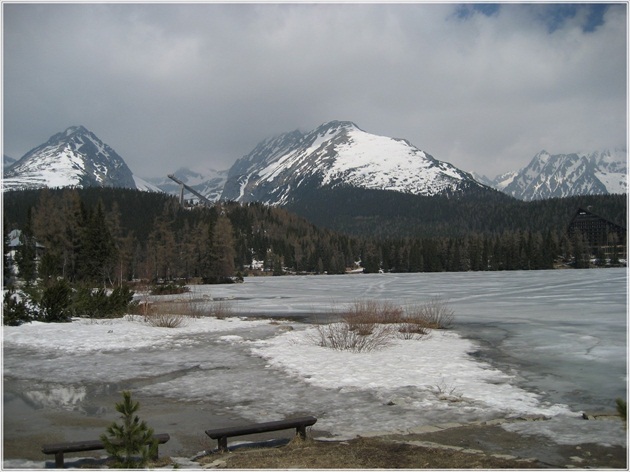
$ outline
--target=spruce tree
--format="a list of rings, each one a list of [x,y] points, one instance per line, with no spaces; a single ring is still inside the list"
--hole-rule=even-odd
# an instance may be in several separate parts
[[[21,233],[20,238],[21,244],[16,252],[15,259],[18,269],[18,276],[29,286],[34,282],[37,276],[36,249],[36,243],[28,228]]]
[[[104,445],[107,452],[112,455],[115,462],[113,467],[122,468],[146,468],[149,459],[157,455],[158,442],[153,437],[154,432],[152,428],[148,427],[145,421],[140,421],[136,413],[139,408],[139,403],[132,400],[130,391],[122,391],[123,402],[116,404],[115,409],[121,414],[122,424],[114,423],[107,428],[106,433],[102,434],[100,438]]]
[[[43,290],[39,304],[41,311],[40,315],[41,321],[48,322],[67,322],[71,321],[71,301],[72,289],[65,279],[47,281],[47,285]]]
[[[222,215],[217,219],[212,236],[211,271],[217,281],[221,281],[234,275],[235,271],[234,257],[235,255],[232,224],[226,216]]]

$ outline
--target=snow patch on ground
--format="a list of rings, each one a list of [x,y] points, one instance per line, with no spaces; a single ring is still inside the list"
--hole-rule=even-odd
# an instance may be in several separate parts
[[[425,393],[421,397],[423,402],[439,403],[446,399],[466,405],[510,415],[527,414],[555,415],[571,413],[565,405],[541,405],[536,394],[525,391],[510,384],[514,378],[484,363],[473,360],[469,353],[475,351],[476,347],[472,341],[464,339],[452,332],[434,331],[427,338],[412,340],[395,339],[390,346],[369,352],[356,353],[316,346],[317,328],[311,327],[305,330],[288,332],[267,340],[260,340],[252,350],[256,354],[268,360],[269,367],[284,370],[290,375],[298,377],[308,383],[324,389],[336,389],[340,392],[358,390],[376,390],[384,392],[393,392],[397,389],[411,387]]]

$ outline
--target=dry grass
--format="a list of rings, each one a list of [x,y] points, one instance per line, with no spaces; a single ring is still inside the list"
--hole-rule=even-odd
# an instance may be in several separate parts
[[[431,329],[445,329],[453,326],[454,312],[445,301],[435,298],[424,304],[403,307],[388,301],[364,300],[356,301],[344,311],[336,314],[337,322],[318,325],[313,340],[317,345],[338,350],[346,350],[354,352],[367,352],[380,349],[387,346],[396,338],[411,340],[421,339],[429,334]]]
[[[211,316],[222,319],[233,315],[233,310],[229,302],[223,301],[214,301],[209,303],[199,303],[206,300],[194,299],[193,294],[189,294],[188,297],[180,298],[173,300],[166,300],[158,302],[153,302],[146,299],[139,303],[136,309],[136,313],[143,317],[144,321],[152,326],[159,327],[176,328],[185,326],[188,320],[207,316]]]
[[[403,309],[395,304],[387,301],[364,300],[354,302],[346,311],[341,314],[342,320],[348,325],[351,330],[356,331],[362,335],[370,335],[375,326],[381,324],[392,324],[399,323],[403,315]]]
[[[229,302],[225,301],[213,301],[209,306],[209,310],[205,312],[206,315],[215,317],[218,319],[223,319],[232,316],[234,312],[232,306]]]
[[[392,328],[387,325],[374,325],[369,332],[353,329],[353,326],[345,322],[341,322],[322,325],[317,325],[316,333],[313,337],[313,340],[318,346],[330,348],[337,350],[357,352],[368,352],[380,349],[390,344],[392,339]]]
[[[188,319],[198,317],[199,313],[196,305],[190,300],[170,300],[157,303],[149,303],[141,304],[140,312],[145,322],[154,327],[175,328],[186,326]]]
[[[155,327],[168,328],[177,328],[186,326],[188,317],[184,315],[175,313],[163,313],[157,312],[144,316],[144,321],[151,326]]]
[[[225,467],[231,469],[389,469],[402,468],[413,469],[430,468],[434,469],[493,468],[536,468],[535,463],[503,459],[483,454],[474,455],[452,450],[422,447],[375,438],[360,438],[348,441],[337,442],[302,440],[297,437],[287,445],[279,448],[261,448],[236,450],[227,454],[213,454],[202,459],[202,463],[210,463],[218,459],[226,462]]]
[[[435,297],[422,304],[408,306],[405,310],[405,317],[410,321],[418,324],[430,329],[447,329],[452,328],[454,321],[454,311],[450,306],[448,302],[438,297]]]

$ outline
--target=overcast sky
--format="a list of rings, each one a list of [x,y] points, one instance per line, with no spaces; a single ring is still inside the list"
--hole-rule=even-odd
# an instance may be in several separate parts
[[[489,176],[525,166],[538,151],[565,153],[626,146],[627,64],[626,4],[299,4],[47,4],[3,3],[3,152],[15,159],[71,125],[83,125],[120,154],[135,174],[144,177],[164,176],[182,166],[226,169],[265,138],[296,129],[309,131],[329,120],[350,120],[368,133],[403,138],[442,161]]]

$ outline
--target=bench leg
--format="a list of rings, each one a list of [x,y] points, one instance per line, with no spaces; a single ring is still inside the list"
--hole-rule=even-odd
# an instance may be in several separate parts
[[[223,452],[227,452],[228,448],[227,447],[227,437],[221,437],[219,438],[218,439],[218,447],[219,451]]]
[[[296,427],[296,435],[299,435],[302,439],[306,439],[306,427],[305,425],[301,425]]]
[[[55,455],[55,467],[58,468],[64,468],[64,452],[56,452]]]

